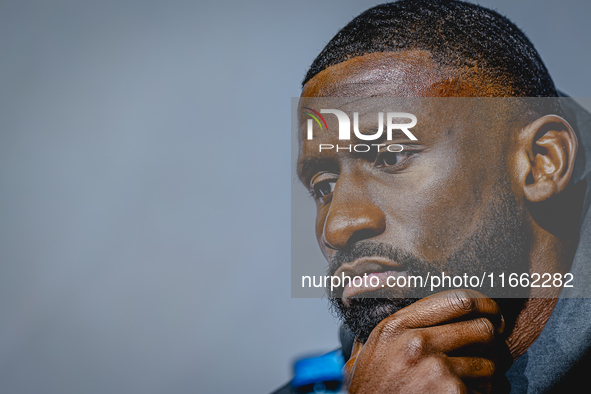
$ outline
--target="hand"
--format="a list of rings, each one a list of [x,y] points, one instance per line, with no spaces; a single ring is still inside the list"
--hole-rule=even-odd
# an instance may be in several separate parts
[[[508,391],[508,382],[503,375],[512,361],[505,343],[501,336],[504,329],[504,320],[497,304],[491,299],[475,291],[463,290],[452,290],[430,296],[402,309],[380,322],[372,332],[364,346],[356,342],[351,358],[345,366],[346,381],[350,393],[413,393],[487,393]]]

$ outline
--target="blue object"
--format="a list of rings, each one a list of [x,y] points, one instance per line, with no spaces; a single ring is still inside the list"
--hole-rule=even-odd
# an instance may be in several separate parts
[[[344,367],[345,361],[341,350],[339,349],[317,357],[303,358],[295,362],[294,367],[294,371],[295,375],[291,382],[291,385],[297,393],[334,393],[339,391],[343,380],[342,368]]]

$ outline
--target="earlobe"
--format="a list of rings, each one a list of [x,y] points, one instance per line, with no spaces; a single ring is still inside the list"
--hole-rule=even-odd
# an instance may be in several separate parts
[[[577,147],[577,138],[572,128],[567,121],[556,115],[546,115],[534,121],[523,129],[524,141],[530,165],[524,186],[524,195],[527,200],[533,203],[545,201],[564,190],[569,183],[572,175]]]

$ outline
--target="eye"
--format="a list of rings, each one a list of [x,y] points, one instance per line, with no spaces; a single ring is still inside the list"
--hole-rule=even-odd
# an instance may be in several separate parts
[[[406,151],[392,152],[384,149],[377,155],[376,160],[374,166],[377,167],[392,167],[402,163],[415,152],[410,151]]]
[[[312,179],[310,189],[311,193],[316,200],[321,200],[327,197],[333,193],[336,185],[337,180],[337,176],[334,174],[322,173]]]
[[[316,198],[320,198],[325,197],[332,193],[337,182],[333,181],[321,181],[323,182],[319,182],[314,185],[314,194]]]

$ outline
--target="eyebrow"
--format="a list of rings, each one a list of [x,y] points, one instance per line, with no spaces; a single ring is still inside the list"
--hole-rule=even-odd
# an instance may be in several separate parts
[[[310,177],[314,174],[322,170],[329,171],[339,172],[339,167],[337,163],[332,159],[323,157],[308,157],[298,162],[297,169],[297,173],[298,177],[303,184],[307,187],[309,186],[307,183]]]

